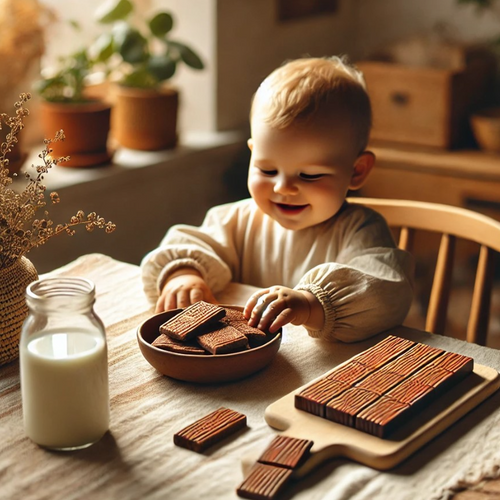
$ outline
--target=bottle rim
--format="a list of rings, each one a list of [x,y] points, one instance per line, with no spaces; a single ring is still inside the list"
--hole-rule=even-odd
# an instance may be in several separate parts
[[[85,296],[90,299],[93,299],[95,295],[95,284],[89,279],[81,277],[67,277],[63,277],[43,278],[35,281],[29,284],[26,289],[26,298],[34,300],[44,300],[56,297],[62,297],[66,296],[70,297]]]

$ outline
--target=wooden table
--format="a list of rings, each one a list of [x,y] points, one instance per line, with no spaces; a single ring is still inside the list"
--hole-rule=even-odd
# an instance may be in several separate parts
[[[58,274],[85,276],[96,283],[97,293],[96,310],[106,325],[108,343],[111,409],[111,429],[99,443],[85,450],[67,453],[47,451],[34,445],[23,433],[18,362],[0,367],[0,498],[16,500],[126,499],[237,499],[235,490],[242,480],[242,459],[266,448],[276,433],[264,421],[264,412],[267,406],[381,339],[387,333],[357,344],[327,343],[310,338],[301,327],[285,327],[282,346],[275,360],[264,370],[240,382],[207,386],[181,382],[162,376],[146,362],[139,350],[136,339],[136,327],[154,312],[143,295],[139,268],[99,254],[89,254],[54,272]],[[336,459],[324,465],[302,481],[294,484],[284,498],[311,499],[426,499],[451,498],[453,493],[500,466],[500,392],[495,394],[396,468],[383,472],[343,459]],[[173,433],[221,406],[229,407],[247,415],[248,429],[201,454],[173,446]],[[477,363],[500,369],[500,352],[460,341],[401,327],[390,332],[410,339],[473,356]],[[219,299],[224,302],[243,303],[251,288],[232,284]]]

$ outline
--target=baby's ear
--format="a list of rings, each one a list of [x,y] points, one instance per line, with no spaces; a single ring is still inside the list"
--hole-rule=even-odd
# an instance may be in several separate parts
[[[252,151],[253,147],[253,140],[254,139],[250,138],[247,140],[247,144],[250,150]]]
[[[366,180],[374,165],[375,161],[375,156],[372,152],[368,151],[364,151],[356,160],[354,164],[354,170],[350,182],[349,189],[356,190],[362,187]]]

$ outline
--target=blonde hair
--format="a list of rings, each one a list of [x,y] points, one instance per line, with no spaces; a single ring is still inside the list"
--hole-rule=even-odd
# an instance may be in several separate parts
[[[348,63],[346,58],[334,56],[322,58],[304,58],[290,61],[275,70],[262,82],[255,95],[252,103],[251,118],[258,112],[259,117],[271,126],[282,129],[298,122],[304,122],[311,119],[320,112],[326,112],[348,124],[353,132],[356,147],[360,153],[365,149],[368,141],[372,117],[370,102],[362,73],[356,68]]]

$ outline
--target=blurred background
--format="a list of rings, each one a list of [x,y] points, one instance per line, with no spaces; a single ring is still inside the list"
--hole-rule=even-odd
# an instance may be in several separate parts
[[[140,23],[162,10],[172,14],[175,39],[192,47],[205,64],[200,72],[181,65],[167,84],[180,91],[176,146],[159,151],[138,150],[121,145],[110,131],[110,160],[91,168],[58,167],[45,176],[48,189],[57,189],[62,200],[52,216],[64,220],[79,210],[94,211],[117,224],[117,231],[110,236],[81,234],[56,239],[28,254],[41,274],[62,265],[87,252],[101,252],[136,265],[174,223],[200,224],[209,207],[246,197],[248,114],[251,97],[263,78],[286,60],[304,56],[345,55],[364,71],[374,110],[374,127],[370,146],[378,158],[372,177],[358,195],[432,201],[470,208],[500,219],[500,149],[498,56],[500,52],[500,0],[259,0],[135,0],[131,21]],[[113,2],[52,0],[0,0],[0,111],[9,111],[20,92],[32,91],[31,112],[22,139],[21,172],[36,162],[45,134],[41,125],[41,99],[32,89],[38,79],[58,66],[61,57],[90,46],[108,28],[95,20]],[[422,256],[417,268],[420,308],[424,311],[433,267],[433,235],[426,235],[421,243]],[[469,299],[465,293],[473,251],[466,246],[457,253],[463,264],[457,277],[453,323],[462,324],[461,312]],[[97,70],[86,80],[89,92],[115,103],[109,82]],[[500,294],[494,293],[492,325],[500,340]],[[411,311],[416,326],[420,326],[421,310]]]

